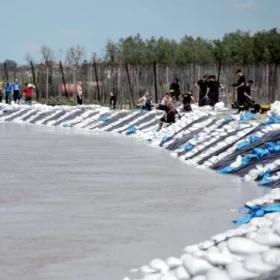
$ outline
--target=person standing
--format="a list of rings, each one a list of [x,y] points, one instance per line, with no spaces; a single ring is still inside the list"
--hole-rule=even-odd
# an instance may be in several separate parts
[[[197,86],[199,89],[199,95],[198,106],[202,107],[203,106],[207,105],[207,95],[206,97],[207,91],[207,80],[208,76],[206,75],[205,75],[198,81],[197,82]]]
[[[175,80],[171,83],[170,87],[170,91],[172,95],[172,99],[173,97],[177,102],[179,101],[179,97],[181,94],[180,86],[179,81],[178,77],[177,79],[176,77]]]
[[[220,83],[216,80],[216,76],[214,75],[209,75],[207,83],[208,89],[207,95],[208,101],[208,105],[212,106],[212,107],[216,106],[214,105],[219,102],[219,95]]]
[[[109,94],[110,98],[109,102],[110,106],[110,109],[114,110],[115,108],[116,110],[116,97],[113,92],[112,90]]]
[[[245,77],[242,72],[241,70],[237,70],[236,75],[237,73],[238,77],[237,83],[233,84],[233,87],[235,87],[237,91],[237,100],[238,106],[243,106],[244,102],[245,104],[247,100],[247,98],[245,94],[246,85],[246,81]]]
[[[82,84],[80,81],[77,86],[77,103],[78,105],[82,105],[83,103],[83,97]]]
[[[33,89],[36,87],[33,85],[28,83],[27,82],[23,88],[23,92],[25,100],[25,103],[29,105],[32,105],[33,91]]]
[[[13,85],[13,99],[15,103],[19,103],[20,99],[20,89],[21,87],[19,82],[18,79],[16,79]]]
[[[173,101],[170,93],[168,92],[167,92],[162,99],[158,107],[158,110],[162,110],[167,112],[172,106]]]
[[[11,83],[9,82],[8,81],[5,85],[4,92],[5,90],[5,98],[6,104],[11,104],[11,96],[13,89],[13,87]]]
[[[0,104],[2,102],[3,96],[3,81],[0,81]]]

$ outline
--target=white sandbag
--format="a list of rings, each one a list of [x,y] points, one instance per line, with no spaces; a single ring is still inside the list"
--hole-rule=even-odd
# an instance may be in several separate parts
[[[204,274],[213,267],[205,260],[203,259],[195,258],[192,256],[188,254],[186,254],[181,257],[184,266],[187,270],[192,276],[202,274]]]
[[[142,272],[144,274],[149,274],[157,272],[158,271],[154,269],[153,270],[150,266],[144,265],[140,267],[140,272]]]
[[[234,280],[238,280],[253,279],[259,276],[259,274],[248,271],[244,268],[241,262],[233,262],[227,266],[227,271],[230,279]]]
[[[174,271],[173,274],[174,272],[175,277],[179,280],[186,280],[191,279],[191,276],[190,275],[183,266],[179,266],[181,267],[177,267]]]
[[[159,259],[154,259],[149,263],[150,267],[156,271],[163,273],[165,273],[169,271],[169,267],[163,260]]]
[[[259,244],[247,238],[241,237],[233,237],[227,241],[227,244],[230,251],[235,254],[247,255],[259,253],[267,251],[269,248],[269,247],[262,245]]]
[[[166,263],[170,269],[173,269],[177,267],[182,266],[183,263],[181,259],[174,257],[169,257],[168,259],[167,257]]]
[[[263,254],[262,256],[265,263],[275,266],[279,267],[280,265],[280,249],[272,249],[264,253]]]
[[[215,269],[210,270],[206,275],[207,280],[230,280],[229,276],[228,276],[227,272],[226,272],[222,270],[218,269],[215,268]]]
[[[275,232],[274,234],[270,228],[270,232],[265,232],[261,233],[259,232],[249,233],[247,236],[247,237],[256,242],[260,244],[265,245],[271,247],[275,247],[280,246],[280,236],[277,234]]]
[[[244,268],[249,271],[255,273],[261,274],[272,271],[276,269],[276,266],[275,266],[265,263],[261,255],[259,254],[255,255],[252,255],[245,259],[244,264]]]

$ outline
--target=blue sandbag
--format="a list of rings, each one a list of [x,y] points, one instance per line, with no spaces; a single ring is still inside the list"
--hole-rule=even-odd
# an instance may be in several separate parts
[[[160,145],[162,145],[167,142],[171,140],[173,138],[169,136],[164,136],[161,141]]]
[[[185,144],[181,146],[182,150],[183,148],[185,152],[188,152],[192,150],[194,146],[192,144],[188,143]]]
[[[245,141],[240,142],[237,146],[236,150],[240,150],[250,145],[255,143],[261,139],[261,137],[257,136],[253,134],[254,135],[249,135],[246,139]]]
[[[280,123],[280,116],[278,115],[273,114],[262,124],[267,125],[269,125],[277,123]]]
[[[137,132],[137,128],[134,126],[130,127],[129,127],[127,131],[127,135],[135,134]]]
[[[104,124],[108,123],[109,121],[109,117],[107,116],[102,116],[100,119],[100,121]]]
[[[244,155],[242,158],[241,163],[242,166],[246,166],[251,162],[260,158],[256,155],[254,154],[247,154],[248,155]]]
[[[228,167],[225,167],[219,170],[218,173],[224,175],[225,174],[229,174],[233,172],[234,170],[234,168],[230,166],[226,166]]]
[[[238,122],[242,123],[245,123],[252,120],[256,118],[256,115],[253,113],[249,112],[245,112],[240,115],[240,121]]]
[[[253,218],[258,217],[263,217],[265,214],[270,213],[276,212],[280,212],[280,203],[276,203],[266,206],[259,206],[255,205],[251,207],[248,207],[249,211],[248,214],[247,214],[242,217],[238,219],[233,221],[234,224],[240,225],[249,223]]]

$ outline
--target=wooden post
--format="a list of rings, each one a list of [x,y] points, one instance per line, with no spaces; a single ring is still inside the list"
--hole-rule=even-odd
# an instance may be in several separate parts
[[[31,69],[32,73],[33,83],[35,86],[35,90],[36,100],[39,101],[38,89],[37,84],[35,70],[34,65],[32,61],[30,61]]]
[[[93,60],[93,65],[95,76],[97,91],[97,95],[98,101],[101,105],[101,98],[100,93],[99,80],[98,75],[96,62],[94,61]]]
[[[49,95],[49,66],[47,61],[46,64],[46,93],[45,100],[46,98],[46,103],[48,103]]]
[[[7,69],[7,65],[5,61],[4,64],[4,73],[5,81],[8,82],[9,81],[9,77]]]
[[[135,106],[134,95],[132,85],[130,76],[129,71],[129,67],[127,63],[125,63],[125,68],[127,76],[128,81],[129,89],[131,100],[131,101],[133,108],[137,107]]]
[[[155,61],[153,63],[154,82],[155,98],[155,102],[157,105],[158,101],[158,96],[157,81],[157,65]]]
[[[63,66],[61,60],[59,63],[59,66],[61,74],[62,81],[64,89],[64,93],[66,97],[69,97],[68,92],[66,85],[66,82],[64,72]]]
[[[218,74],[217,81],[220,82],[221,69],[222,65],[221,61],[219,61],[218,68]]]

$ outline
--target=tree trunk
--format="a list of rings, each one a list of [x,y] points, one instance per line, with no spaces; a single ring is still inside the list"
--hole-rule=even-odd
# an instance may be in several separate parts
[[[154,82],[155,98],[155,102],[157,105],[158,101],[158,94],[157,81],[158,77],[157,79],[157,66],[156,62],[153,62],[153,68],[154,78]]]
[[[33,83],[35,86],[35,94],[37,102],[39,101],[39,97],[37,83],[35,70],[33,62],[32,61],[30,62],[32,74]]]
[[[64,72],[63,66],[61,60],[59,63],[59,66],[61,74],[62,81],[64,89],[64,93],[67,98],[69,97],[68,91],[66,86],[66,82]]]
[[[4,70],[5,82],[8,82],[9,81],[9,77],[7,69],[7,65],[5,61],[4,64]]]
[[[93,65],[95,76],[97,91],[97,95],[98,101],[101,105],[101,98],[100,93],[99,80],[98,75],[96,62],[94,60]]]
[[[129,88],[131,103],[133,108],[137,107],[135,106],[134,95],[132,85],[129,71],[129,67],[127,63],[125,63],[125,68],[127,76]]]
[[[46,94],[45,98],[46,100],[46,104],[48,103],[49,95],[49,67],[47,63],[46,68]]]

